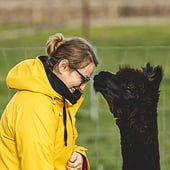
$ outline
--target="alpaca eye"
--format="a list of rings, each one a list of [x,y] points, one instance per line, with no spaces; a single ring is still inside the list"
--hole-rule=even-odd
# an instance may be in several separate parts
[[[128,86],[126,89],[127,94],[131,94],[132,92],[131,93],[131,88]]]
[[[127,89],[130,90],[131,89],[130,86],[127,86]]]

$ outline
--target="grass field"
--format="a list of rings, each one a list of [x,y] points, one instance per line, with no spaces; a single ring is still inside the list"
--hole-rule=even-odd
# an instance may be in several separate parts
[[[169,87],[170,79],[170,36],[169,25],[165,26],[137,26],[93,27],[90,29],[89,40],[96,48],[100,64],[96,71],[96,73],[103,69],[115,73],[120,65],[128,64],[134,67],[139,68],[148,62],[154,65],[162,65],[164,70],[164,78],[161,85],[160,99],[158,109],[159,140],[160,142],[161,168],[163,170],[169,170],[170,164],[170,123],[169,125],[170,117],[170,85]],[[109,111],[106,101],[105,101],[100,94],[95,96],[98,113],[98,119],[92,121],[89,113],[91,108],[90,95],[90,84],[89,83],[84,94],[85,100],[77,115],[77,127],[79,134],[78,144],[85,146],[89,149],[87,153],[89,158],[92,170],[121,170],[121,160],[119,131],[112,116]],[[8,90],[5,85],[5,78],[8,71],[11,67],[20,61],[27,58],[33,58],[39,55],[45,54],[45,44],[48,37],[49,36],[57,32],[62,32],[66,37],[75,36],[82,36],[81,28],[73,28],[71,29],[60,29],[52,30],[29,36],[25,36],[15,39],[0,41],[0,106],[1,114],[5,106],[12,95],[14,90]],[[0,34],[10,30],[16,29],[18,27],[6,27],[0,29]]]

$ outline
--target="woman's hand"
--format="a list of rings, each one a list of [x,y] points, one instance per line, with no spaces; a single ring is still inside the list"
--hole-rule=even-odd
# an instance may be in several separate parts
[[[70,170],[82,170],[83,166],[83,157],[80,153],[76,152],[73,152],[71,157],[69,161],[68,160],[67,169]]]

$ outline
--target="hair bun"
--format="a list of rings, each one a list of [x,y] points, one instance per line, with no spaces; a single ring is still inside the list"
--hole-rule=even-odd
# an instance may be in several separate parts
[[[50,36],[46,44],[47,48],[47,54],[50,56],[52,56],[59,47],[63,44],[64,44],[64,37],[61,33],[57,33],[54,35]]]
[[[58,48],[60,48],[58,47],[64,43],[64,37],[61,33],[57,33],[53,36],[56,37],[56,42],[55,47]]]

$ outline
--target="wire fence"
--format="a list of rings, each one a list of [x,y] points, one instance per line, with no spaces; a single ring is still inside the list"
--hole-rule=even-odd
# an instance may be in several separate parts
[[[119,130],[115,124],[115,120],[110,112],[106,102],[100,94],[95,94],[93,87],[93,82],[87,86],[84,96],[85,100],[77,114],[77,123],[76,125],[79,133],[79,137],[77,143],[84,146],[88,148],[87,154],[90,161],[91,167],[92,170],[121,170],[122,160],[120,148],[120,141]],[[158,118],[159,136],[161,164],[161,170],[168,170],[170,166],[170,149],[169,145],[170,141],[170,123],[169,125],[170,117],[170,85],[169,87],[170,79],[170,46],[135,46],[131,47],[96,47],[97,54],[100,62],[99,66],[95,72],[95,74],[102,70],[109,71],[114,73],[118,71],[119,66],[125,65],[129,65],[139,69],[149,62],[153,65],[162,65],[164,74],[163,80],[161,84],[160,91],[160,96],[158,108]],[[21,61],[25,59],[34,58],[37,56],[45,54],[45,49],[40,47],[32,48],[28,47],[26,48],[0,48],[0,114],[2,114],[3,110],[15,91],[8,89],[5,84],[5,79],[8,71],[16,64]]]

